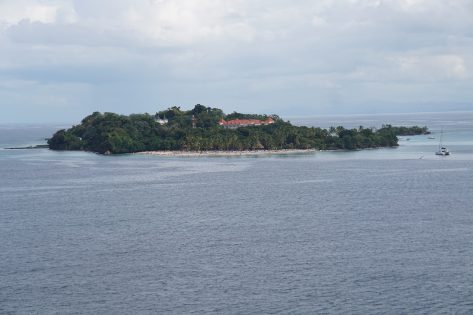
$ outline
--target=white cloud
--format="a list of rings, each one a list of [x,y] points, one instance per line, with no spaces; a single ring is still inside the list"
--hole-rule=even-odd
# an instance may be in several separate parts
[[[403,88],[415,104],[416,97],[425,99],[427,86],[436,90],[449,88],[456,102],[468,101],[471,94],[465,87],[472,84],[473,42],[473,4],[468,0],[349,0],[298,1],[280,0],[100,0],[28,0],[0,1],[0,70],[0,78],[11,84],[18,83],[18,91],[29,89],[18,82],[38,82],[37,89],[53,83],[83,84],[92,88],[84,90],[84,98],[77,93],[65,100],[75,104],[90,101],[95,96],[106,101],[113,99],[117,106],[126,107],[125,101],[134,96],[118,98],[107,97],[115,84],[129,84],[129,90],[117,86],[116,93],[139,90],[153,100],[171,100],[176,92],[174,104],[180,100],[200,102],[218,99],[233,105],[254,103],[278,104],[282,109],[291,98],[303,102],[333,104],[346,100],[364,104],[366,110],[383,98],[393,103]],[[356,89],[362,86],[367,87],[376,85],[378,91],[374,96]],[[426,87],[417,94],[412,86],[421,85]],[[409,89],[400,86],[411,84]]]
[[[405,56],[398,59],[399,66],[402,73],[413,76],[419,80],[425,79],[429,81],[434,81],[457,80],[466,79],[469,75],[464,58],[457,55],[444,55],[422,56],[412,55],[410,56]]]
[[[15,1],[4,1],[0,2],[0,23],[9,26],[16,24],[24,20],[32,22],[53,23],[56,21],[60,5],[52,3],[44,3],[39,1],[29,0],[17,0]]]

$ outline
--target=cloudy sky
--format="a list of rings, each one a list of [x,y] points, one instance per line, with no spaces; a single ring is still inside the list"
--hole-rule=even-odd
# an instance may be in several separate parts
[[[0,0],[0,122],[73,122],[94,111],[112,111],[121,113],[150,112],[176,105],[189,108],[198,103],[233,111],[281,114],[287,116],[334,114],[427,111],[473,110],[473,0],[159,0]]]

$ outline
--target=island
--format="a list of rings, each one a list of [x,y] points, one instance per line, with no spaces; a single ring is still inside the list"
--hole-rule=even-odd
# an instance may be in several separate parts
[[[295,126],[276,115],[245,114],[234,112],[227,115],[220,109],[197,104],[192,110],[184,110],[176,106],[153,114],[141,114],[121,115],[108,112],[104,113],[96,112],[84,118],[81,123],[70,128],[57,131],[48,141],[49,148],[53,150],[77,150],[94,152],[102,154],[116,154],[146,152],[252,152],[266,151],[275,152],[291,150],[350,150],[398,146],[398,134],[423,134],[428,132],[427,127],[394,127],[390,125],[383,125],[380,129],[363,127],[347,129],[341,126],[325,129],[317,127]]]

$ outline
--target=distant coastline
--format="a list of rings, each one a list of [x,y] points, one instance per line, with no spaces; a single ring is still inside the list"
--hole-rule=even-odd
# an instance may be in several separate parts
[[[49,145],[47,144],[37,144],[39,145],[34,145],[19,147],[6,147],[3,149],[8,150],[19,150],[36,149],[48,149],[49,147]]]

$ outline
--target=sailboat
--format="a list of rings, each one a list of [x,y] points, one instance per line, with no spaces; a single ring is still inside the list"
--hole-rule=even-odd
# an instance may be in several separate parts
[[[439,147],[438,151],[435,152],[436,155],[445,156],[451,155],[448,149],[442,144],[443,132],[443,128],[441,131],[440,138]]]

